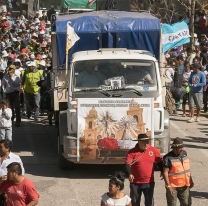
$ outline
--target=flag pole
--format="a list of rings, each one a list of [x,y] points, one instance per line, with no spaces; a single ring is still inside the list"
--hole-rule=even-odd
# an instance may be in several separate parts
[[[68,23],[67,21],[67,26],[66,41],[66,57],[65,72],[65,98],[67,98],[67,85],[68,87],[67,83],[68,71],[68,54],[69,50],[68,43],[68,35],[67,37],[68,31]]]
[[[68,72],[68,50],[66,50],[66,59],[65,72],[65,98],[67,98],[67,82],[68,74],[67,76]]]

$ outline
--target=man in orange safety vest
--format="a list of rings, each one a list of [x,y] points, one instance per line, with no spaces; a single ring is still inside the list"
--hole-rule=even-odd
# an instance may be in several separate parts
[[[164,156],[163,161],[163,172],[165,183],[166,191],[167,205],[170,206],[176,206],[177,198],[179,199],[180,203],[181,206],[190,206],[191,204],[190,188],[194,186],[191,175],[190,170],[190,161],[185,150],[184,149],[184,145],[182,140],[178,137],[176,138],[175,138],[171,147],[173,149],[169,153]]]

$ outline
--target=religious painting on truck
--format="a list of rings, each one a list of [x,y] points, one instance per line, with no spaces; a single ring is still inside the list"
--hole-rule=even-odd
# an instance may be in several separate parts
[[[118,164],[124,162],[127,152],[136,145],[137,141],[131,141],[137,139],[138,134],[146,133],[149,138],[154,136],[153,121],[153,112],[154,104],[153,99],[149,98],[123,99],[119,98],[113,99],[109,98],[107,99],[78,99],[78,124],[79,154],[81,162],[86,162],[88,161],[98,163],[115,163],[115,158]]]

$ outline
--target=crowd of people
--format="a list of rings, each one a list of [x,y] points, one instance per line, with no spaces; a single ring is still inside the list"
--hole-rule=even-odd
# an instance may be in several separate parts
[[[19,127],[21,123],[21,115],[27,115],[27,118],[31,119],[34,111],[34,121],[38,121],[39,113],[44,111],[48,105],[45,100],[46,96],[48,97],[46,77],[51,68],[51,60],[52,56],[51,47],[51,24],[45,12],[43,12],[41,18],[38,12],[35,17],[28,20],[22,15],[16,17],[15,21],[11,16],[11,12],[0,13],[0,90],[0,103],[1,107],[0,112],[0,140],[5,139],[12,140],[12,122],[15,122],[15,126]],[[53,114],[49,114],[49,124],[52,125],[52,118]],[[53,111],[51,108],[47,108],[48,112]]]
[[[117,206],[140,206],[142,193],[144,194],[145,206],[154,206],[154,190],[155,186],[154,177],[154,164],[157,163],[159,170],[160,168],[162,180],[164,179],[166,191],[167,206],[176,206],[178,198],[181,206],[191,206],[191,197],[190,190],[194,185],[190,170],[190,161],[184,148],[184,143],[179,137],[175,138],[171,146],[172,150],[162,158],[160,154],[155,147],[149,146],[149,140],[150,140],[146,134],[139,134],[137,139],[138,143],[136,144],[134,148],[130,149],[127,155],[126,160],[126,172],[129,178],[130,186],[130,197],[121,191],[125,188],[124,187],[125,174],[121,172],[117,172],[109,181],[109,192],[102,195],[101,206],[106,206],[110,205]]]
[[[200,111],[203,109],[205,114],[208,112],[207,108],[208,76],[208,39],[206,35],[206,28],[205,31],[202,25],[206,24],[203,14],[196,14],[202,17],[195,23],[194,44],[194,50],[189,44],[185,44],[176,48],[169,50],[165,53],[165,73],[167,80],[171,82],[174,87],[174,76],[177,72],[182,74],[182,85],[186,91],[186,92],[181,99],[175,98],[176,103],[178,108],[182,102],[183,117],[189,116],[191,118],[187,121],[190,123],[199,122]],[[197,115],[194,121],[194,108],[195,104],[197,108]],[[189,111],[187,115],[186,111],[186,104],[188,103]],[[177,109],[172,112],[177,114]],[[201,23],[203,18],[203,24]]]
[[[52,69],[51,34],[51,20],[44,11],[41,17],[38,12],[35,17],[27,19],[22,15],[13,19],[10,12],[3,10],[0,14],[0,161],[0,206],[11,205],[37,205],[39,196],[32,182],[23,176],[25,171],[20,157],[11,152],[12,146],[12,127],[13,123],[16,127],[20,127],[22,114],[29,119],[33,118],[34,122],[39,120],[39,114],[47,110],[49,119],[49,125],[52,125],[53,110],[50,99],[51,95],[47,89],[47,73]],[[51,8],[50,14],[54,13],[53,8]]]

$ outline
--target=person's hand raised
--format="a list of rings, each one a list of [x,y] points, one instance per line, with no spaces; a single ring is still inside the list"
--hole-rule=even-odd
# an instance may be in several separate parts
[[[1,176],[0,179],[0,183],[2,183],[2,182],[7,180],[7,176],[5,175],[6,176]]]

